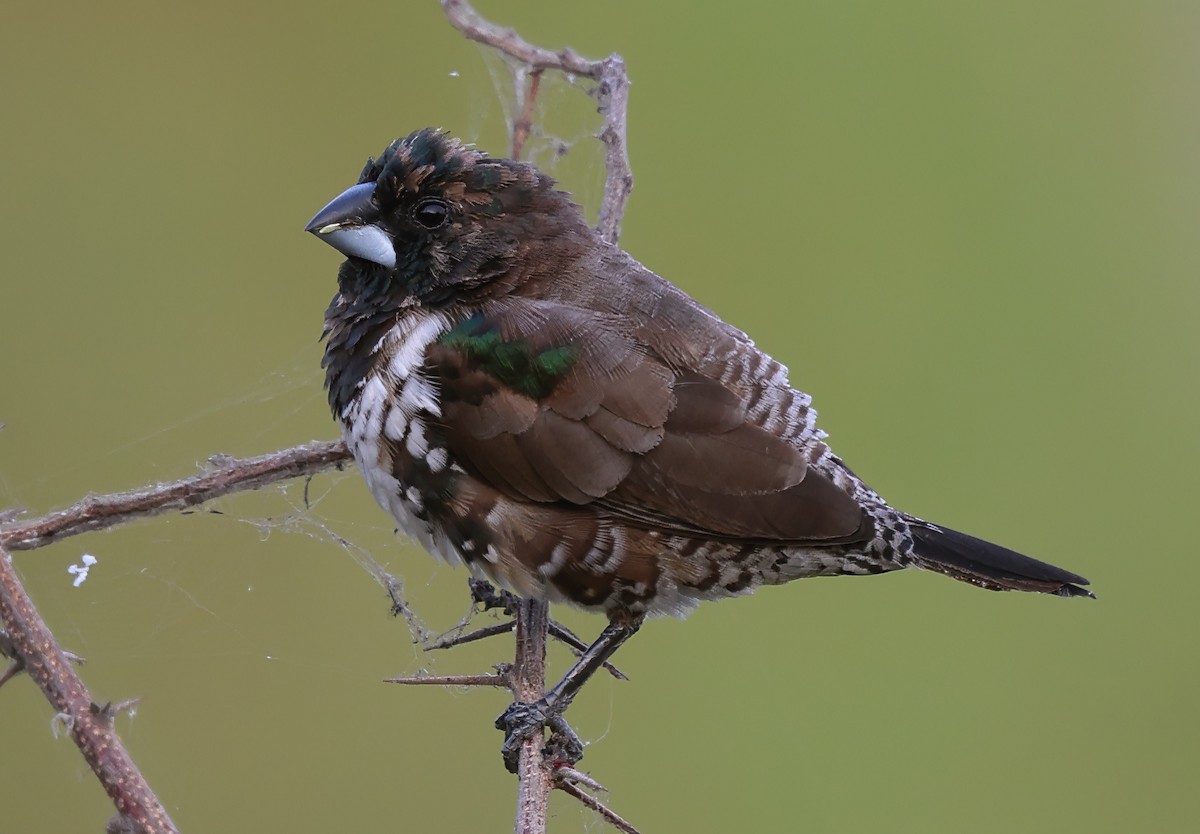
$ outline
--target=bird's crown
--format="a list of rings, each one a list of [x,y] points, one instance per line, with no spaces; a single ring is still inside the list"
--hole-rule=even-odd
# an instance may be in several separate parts
[[[378,158],[370,158],[359,177],[359,183],[376,182],[374,200],[381,210],[387,211],[403,201],[437,196],[487,215],[500,216],[512,200],[505,191],[521,192],[550,190],[555,182],[530,165],[506,159],[492,159],[485,153],[439,129],[425,128],[393,141]]]

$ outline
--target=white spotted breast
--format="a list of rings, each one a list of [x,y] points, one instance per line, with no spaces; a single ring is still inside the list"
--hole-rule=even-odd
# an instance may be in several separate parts
[[[377,502],[394,517],[403,531],[419,541],[428,551],[452,564],[462,563],[462,557],[435,525],[429,522],[424,496],[415,476],[417,468],[426,475],[441,475],[450,465],[446,448],[430,445],[430,424],[441,417],[436,383],[423,369],[427,349],[450,325],[450,318],[438,312],[414,311],[402,315],[394,326],[386,332],[372,351],[375,362],[340,415],[344,438]]]

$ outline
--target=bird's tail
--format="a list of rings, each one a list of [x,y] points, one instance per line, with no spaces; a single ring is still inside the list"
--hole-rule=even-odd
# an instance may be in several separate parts
[[[1076,574],[969,535],[914,518],[907,519],[914,541],[914,557],[919,566],[986,589],[1032,591],[1068,597],[1079,596],[1095,598],[1094,594],[1080,586],[1089,584],[1088,580]]]

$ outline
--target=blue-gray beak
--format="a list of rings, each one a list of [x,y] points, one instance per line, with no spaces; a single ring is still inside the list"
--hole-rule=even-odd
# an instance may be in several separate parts
[[[375,223],[379,218],[379,211],[371,200],[376,183],[363,183],[349,188],[324,207],[307,225],[305,229],[347,256],[357,257],[377,263],[390,269],[395,267],[396,259],[392,238]]]

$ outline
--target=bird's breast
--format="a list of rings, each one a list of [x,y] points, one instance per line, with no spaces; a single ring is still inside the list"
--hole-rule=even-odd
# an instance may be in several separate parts
[[[438,514],[434,503],[443,499],[462,470],[453,464],[436,428],[442,413],[436,384],[423,367],[427,348],[448,326],[448,318],[437,313],[425,312],[406,314],[379,341],[373,350],[374,361],[340,416],[344,438],[377,502],[395,518],[400,528],[434,554],[452,563],[462,562],[462,553],[443,536],[433,520]]]

